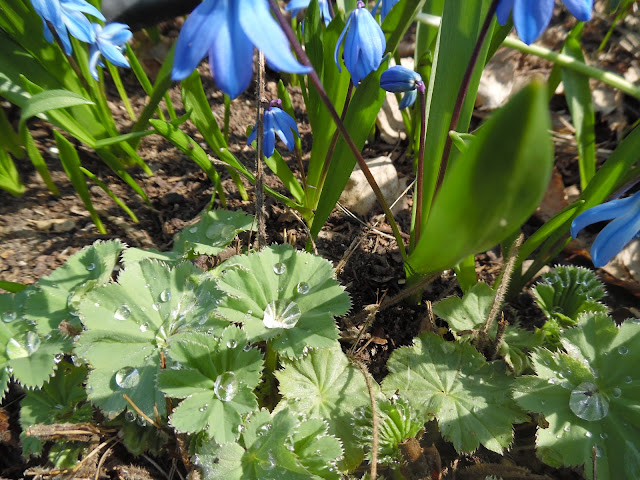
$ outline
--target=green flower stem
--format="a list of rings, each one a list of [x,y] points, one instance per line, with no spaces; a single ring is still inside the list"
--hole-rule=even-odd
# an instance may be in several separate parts
[[[327,108],[349,148],[354,155],[361,169],[372,189],[376,197],[378,202],[382,207],[388,222],[392,230],[404,262],[408,259],[402,236],[388,204],[371,172],[366,163],[360,151],[349,134],[344,124],[328,96],[315,70],[312,70],[309,74],[309,78],[316,88],[321,99]],[[291,27],[282,14],[276,0],[269,0],[271,8],[277,20],[287,37],[300,62],[305,65],[313,67]]]
[[[502,45],[509,48],[545,59],[563,67],[568,68],[600,81],[625,93],[635,98],[640,99],[640,88],[622,77],[614,73],[605,71],[599,68],[591,66],[564,54],[555,52],[538,45],[527,45],[516,38],[509,36],[504,40]],[[441,17],[423,14],[420,14],[415,18],[422,23],[436,28],[440,28]]]
[[[229,139],[230,117],[230,110],[231,100],[228,95],[224,94],[224,105],[225,109],[224,118],[224,122],[223,133],[225,141],[228,145]]]
[[[337,128],[334,133],[328,150],[326,155],[317,188],[317,193],[321,192],[325,182],[337,143],[340,132]],[[350,79],[349,86],[342,111],[341,118],[342,122],[345,119],[348,109],[353,92],[354,87],[352,82]]]
[[[463,77],[453,111],[451,120],[448,131],[455,130],[459,120],[472,76],[475,69],[480,52],[483,46],[498,5],[499,0],[492,0],[492,2],[486,16]],[[442,184],[447,167],[452,145],[452,139],[450,135],[447,135],[441,161],[436,185],[431,205]],[[416,222],[422,221],[420,218],[416,218]]]
[[[416,176],[417,174],[416,185],[415,216],[413,238],[414,245],[417,245],[419,240],[422,222],[423,188],[424,157],[425,151],[425,145],[427,121],[426,116],[426,101],[425,84],[421,83],[418,87],[420,101],[421,125],[419,149]]]
[[[105,62],[110,73],[114,84],[116,88],[124,106],[131,120],[135,123],[137,119],[130,102],[125,89],[117,68],[109,62]]]
[[[568,68],[609,85],[635,98],[640,99],[640,88],[622,77],[614,73],[602,70],[596,67],[590,66],[565,54],[555,52],[543,47],[536,45],[527,45],[514,37],[506,37],[503,43],[503,45],[521,52],[534,55],[552,62],[557,65]]]

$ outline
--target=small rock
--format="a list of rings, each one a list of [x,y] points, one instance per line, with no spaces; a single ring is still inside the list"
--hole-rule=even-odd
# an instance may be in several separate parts
[[[358,214],[364,216],[370,212],[377,203],[376,198],[370,186],[360,168],[356,166],[339,200],[345,207]],[[366,161],[386,200],[390,204],[402,193],[403,187],[399,181],[397,171],[389,157],[383,156]]]
[[[68,232],[72,230],[76,227],[76,222],[73,220],[68,218],[66,219],[50,219],[44,220],[34,221],[34,225],[36,229],[41,231],[48,232],[63,233]]]

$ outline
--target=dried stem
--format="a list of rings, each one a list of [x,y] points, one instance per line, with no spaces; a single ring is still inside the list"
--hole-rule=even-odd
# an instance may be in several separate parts
[[[385,199],[376,181],[366,163],[360,151],[349,134],[344,124],[328,96],[315,70],[312,70],[309,74],[309,78],[314,85],[322,101],[327,108],[349,148],[355,157],[361,169],[372,189],[376,197],[378,202],[382,207],[388,222],[393,231],[400,252],[405,262],[407,259],[407,255],[402,236],[388,204]],[[305,65],[313,68],[310,61],[301,45],[291,27],[282,14],[276,0],[269,0],[270,5],[276,18],[288,39],[300,62]]]
[[[262,159],[263,151],[263,137],[264,131],[262,102],[264,93],[264,56],[262,52],[258,50],[256,95],[257,105],[257,140],[256,144],[257,148],[256,161],[255,167],[256,173],[256,218],[257,226],[256,249],[261,250],[266,244],[266,230],[264,206],[263,177]]]
[[[123,397],[140,416],[146,421],[157,428],[160,429],[161,427],[157,422],[153,420],[140,409],[127,394],[123,394]]]
[[[372,411],[372,434],[371,457],[370,480],[376,480],[377,476],[378,450],[379,437],[378,433],[379,427],[379,422],[377,410],[377,404],[375,399],[375,395],[370,375],[367,369],[360,361],[353,357],[351,357],[351,361],[359,368],[364,377],[369,395]]]

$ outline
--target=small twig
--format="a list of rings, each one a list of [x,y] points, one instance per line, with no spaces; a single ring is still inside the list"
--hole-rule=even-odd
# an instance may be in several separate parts
[[[374,321],[379,309],[381,303],[384,299],[386,295],[387,291],[385,291],[380,301],[376,304],[366,305],[363,310],[369,313],[364,324],[359,331],[357,336],[349,351],[348,355],[353,356],[357,347],[357,346],[365,332],[370,328]]]
[[[513,274],[516,263],[518,253],[524,239],[524,235],[520,234],[513,243],[507,255],[507,262],[505,263],[500,282],[496,291],[496,295],[485,325],[482,331],[487,335],[493,323],[503,302],[505,296],[511,279]]]
[[[139,415],[149,423],[159,429],[161,429],[161,427],[157,422],[153,420],[140,409],[127,394],[123,394],[123,397]]]
[[[94,480],[98,480],[100,476],[100,471],[103,465],[111,451],[112,451],[113,447],[109,447],[103,454],[100,459],[98,463],[96,468],[96,472],[94,476]]]
[[[145,454],[140,455],[159,471],[163,476],[169,480],[169,476],[155,461]]]
[[[427,312],[425,317],[422,322],[420,330],[420,334],[428,331],[436,333],[438,330],[437,326],[435,322],[435,316],[433,312],[432,305],[432,301],[426,301],[425,304]]]
[[[266,230],[264,206],[263,177],[262,161],[263,151],[263,137],[264,131],[262,102],[264,93],[264,55],[262,51],[258,51],[257,68],[256,101],[257,99],[257,122],[256,163],[255,167],[256,171],[256,220],[257,224],[256,249],[261,250],[266,244]]]
[[[377,411],[377,405],[370,375],[365,366],[357,359],[353,357],[350,357],[351,361],[359,368],[364,377],[369,395],[372,411],[372,434],[371,459],[370,480],[376,480],[377,476],[378,450],[378,445],[379,441],[378,436],[379,423]]]
[[[497,332],[495,340],[492,345],[491,350],[488,355],[488,358],[490,361],[495,360],[499,351],[501,344],[503,343],[506,330],[508,323],[504,318],[504,314],[502,314],[501,319],[498,323],[497,328]]]
[[[289,210],[296,218],[301,224],[312,246],[313,251],[315,255],[318,255],[317,247],[310,230],[307,224],[301,216],[295,209],[289,208]]]
[[[103,448],[110,443],[117,441],[117,437],[112,437],[99,445],[95,448],[74,467],[70,472],[77,472],[88,460],[94,456]]]

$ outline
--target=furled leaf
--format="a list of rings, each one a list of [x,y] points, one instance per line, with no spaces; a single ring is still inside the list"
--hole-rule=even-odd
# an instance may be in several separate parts
[[[302,354],[307,348],[320,348],[333,346],[338,337],[334,316],[346,314],[351,304],[348,295],[335,279],[331,264],[323,258],[295,250],[287,245],[267,247],[259,253],[233,257],[221,266],[223,270],[218,286],[227,293],[217,311],[232,322],[243,324],[251,343],[267,339],[279,353],[291,357]]]
[[[456,297],[452,297],[439,301],[433,305],[433,311],[448,323],[450,329],[457,334],[462,331],[470,331],[478,328],[487,322],[488,316],[495,297],[495,291],[487,284],[481,282],[476,284],[465,294],[463,298]],[[495,321],[494,323],[494,334],[495,332]]]
[[[38,290],[27,298],[25,312],[26,318],[30,321],[37,322],[38,332],[42,335],[46,335],[50,332],[57,329],[61,322],[65,321],[77,328],[81,327],[72,306],[88,291],[97,285],[103,284],[108,282],[124,246],[119,240],[105,241],[98,240],[91,246],[83,249],[69,258],[64,264],[48,276],[42,278],[37,282]]]
[[[640,379],[637,368],[640,358],[640,323],[628,319],[619,328],[607,315],[600,313],[586,313],[580,319],[577,327],[566,330],[560,339],[567,353],[554,353],[540,348],[531,356],[537,376],[525,376],[518,379],[513,389],[513,395],[518,404],[529,411],[543,413],[549,424],[547,428],[539,428],[536,440],[537,454],[544,462],[557,467],[584,464],[588,478],[595,478],[591,463],[595,451],[598,480],[640,477]]]
[[[130,265],[119,274],[118,282],[98,287],[87,293],[77,306],[85,329],[75,347],[75,353],[86,359],[92,367],[87,384],[89,399],[112,418],[126,408],[133,409],[122,396],[126,394],[148,416],[155,418],[154,407],[162,414],[165,410],[164,396],[156,389],[156,376],[160,370],[170,337],[178,332],[195,331],[221,331],[228,324],[215,316],[215,309],[221,295],[216,288],[215,283],[189,262],[171,269],[158,261],[146,260]]]
[[[513,436],[512,424],[527,419],[510,398],[508,392],[513,380],[505,374],[505,365],[499,362],[490,363],[470,345],[446,341],[433,333],[426,333],[414,339],[414,346],[400,348],[393,353],[388,363],[390,373],[382,383],[383,391],[390,395],[396,392],[424,417],[425,422],[436,416],[442,434],[459,452],[472,452],[481,444],[490,450],[500,453],[511,444]]]
[[[204,473],[204,480],[236,480],[254,478],[269,480],[277,480],[330,479],[339,478],[335,465],[341,452],[339,441],[320,429],[316,421],[300,421],[288,410],[282,410],[273,414],[263,410],[251,416],[245,426],[239,443],[219,445],[212,442],[206,443],[198,448],[196,458]],[[312,444],[315,448],[312,453],[308,449]],[[312,431],[314,435],[312,439],[309,435]],[[310,459],[311,454],[316,458]]]
[[[193,433],[204,430],[218,443],[227,443],[237,439],[243,416],[259,407],[253,391],[260,381],[260,374],[262,367],[262,355],[257,349],[244,350],[247,344],[246,334],[237,327],[229,326],[218,336],[190,333],[173,337],[170,341],[168,355],[174,365],[158,373],[158,388],[168,395],[175,398],[185,398],[174,411],[170,419],[171,424],[179,431]]]
[[[338,346],[330,349],[313,350],[306,357],[284,362],[284,368],[275,373],[279,383],[279,390],[283,397],[276,410],[287,408],[312,418],[324,419],[329,425],[329,432],[341,439],[345,450],[344,466],[346,470],[352,470],[361,462],[364,454],[362,449],[358,444],[351,424],[354,420],[354,413],[357,408],[368,405],[370,401],[365,380],[360,370],[349,362]]]

